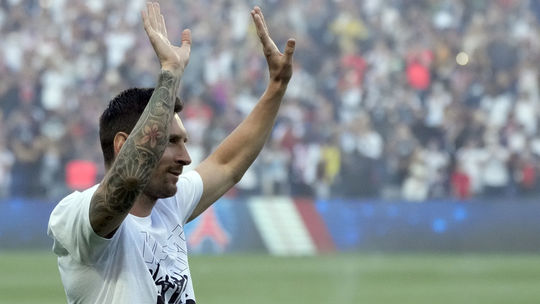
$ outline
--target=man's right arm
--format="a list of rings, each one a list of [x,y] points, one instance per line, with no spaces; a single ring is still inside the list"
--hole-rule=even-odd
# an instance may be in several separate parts
[[[127,138],[115,160],[92,198],[90,206],[90,222],[94,231],[99,235],[104,237],[108,236],[117,229],[129,212],[135,200],[147,183],[152,172],[162,155],[168,141],[168,130],[173,113],[174,103],[180,77],[166,71],[162,71],[156,88],[148,104],[130,135]]]
[[[134,128],[121,147],[111,167],[91,199],[89,213],[91,226],[96,233],[103,237],[111,237],[128,214],[136,199],[141,193],[148,182],[151,174],[162,156],[168,142],[170,123],[174,113],[174,104],[181,76],[188,62],[191,43],[191,35],[189,30],[185,30],[182,34],[182,47],[172,46],[168,39],[164,21],[157,3],[148,3],[148,12],[142,12],[142,18],[146,32],[160,62],[162,70],[157,85],[149,102]]]

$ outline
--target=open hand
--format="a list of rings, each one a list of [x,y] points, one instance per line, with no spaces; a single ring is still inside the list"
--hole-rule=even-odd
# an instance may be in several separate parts
[[[143,11],[141,13],[144,27],[155,52],[160,62],[161,68],[176,74],[182,74],[189,61],[191,42],[191,33],[189,29],[186,29],[182,32],[181,43],[180,47],[172,45],[169,41],[163,15],[160,12],[160,7],[158,3],[154,2],[149,2],[147,5],[147,12]]]
[[[292,58],[295,47],[295,39],[288,39],[284,52],[282,54],[269,35],[268,29],[261,10],[257,5],[251,12],[252,17],[256,27],[257,32],[263,47],[263,51],[268,64],[270,75],[270,80],[285,85],[288,83],[292,75]]]

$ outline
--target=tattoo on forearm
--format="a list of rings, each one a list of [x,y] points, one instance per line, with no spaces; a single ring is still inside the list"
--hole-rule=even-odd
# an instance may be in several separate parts
[[[94,212],[101,215],[100,226],[107,226],[106,217],[112,214],[127,214],[131,208],[135,199],[142,191],[149,179],[151,173],[157,164],[163,153],[168,141],[169,125],[172,118],[177,89],[180,77],[175,76],[165,70],[160,76],[157,86],[148,104],[127,140],[104,181],[105,191],[95,198],[93,205]]]

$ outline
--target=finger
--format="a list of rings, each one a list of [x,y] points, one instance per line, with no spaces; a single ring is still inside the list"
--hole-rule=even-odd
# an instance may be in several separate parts
[[[154,21],[155,20],[154,15],[153,3],[149,2],[147,4],[147,13],[148,21],[150,26],[149,30],[150,29],[158,30],[157,29],[156,25]]]
[[[168,38],[168,37],[165,21],[163,15],[160,15],[160,29],[162,34],[167,38]]]
[[[151,9],[150,20],[154,30],[158,31],[159,29],[158,23],[159,24],[158,20],[159,12],[159,5],[158,7],[157,3],[151,3]]]
[[[266,32],[269,33],[266,22],[265,21],[264,16],[260,7],[256,6],[255,5],[254,11],[255,9],[256,15],[257,13],[260,17],[261,18],[263,27]]]
[[[263,46],[263,50],[265,54],[265,55],[269,56],[272,51],[276,51],[278,50],[276,45],[275,44],[271,39],[268,33],[268,32],[264,26],[260,15],[254,10],[251,13],[256,27],[257,33]]]
[[[181,45],[182,47],[186,47],[190,49],[192,41],[191,38],[191,33],[190,29],[184,29],[181,35]]]
[[[296,45],[295,39],[292,39],[292,38],[288,40],[285,48],[284,53],[286,60],[287,63],[292,63],[292,58],[294,53],[295,47],[295,43]]]
[[[256,26],[257,32],[260,38],[264,33],[268,33],[268,30],[265,24],[264,25],[264,20],[261,14],[260,9],[261,8],[255,7],[251,12],[252,17]]]
[[[158,28],[156,29],[161,31],[159,32],[162,33],[161,30],[161,25],[160,27],[161,20],[161,16],[160,7],[159,3],[155,2],[154,3],[154,11],[155,15],[154,15],[156,27]]]
[[[149,29],[150,31],[151,27],[149,20],[148,15],[146,11],[142,10],[141,13],[141,15],[145,31],[149,34]]]

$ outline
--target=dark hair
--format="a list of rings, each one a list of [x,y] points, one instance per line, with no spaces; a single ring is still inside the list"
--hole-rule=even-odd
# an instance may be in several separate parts
[[[153,93],[154,88],[131,88],[123,91],[111,100],[101,116],[99,122],[99,134],[101,146],[104,158],[105,166],[108,167],[114,162],[114,137],[119,132],[123,132],[130,134],[147,105]],[[174,111],[176,114],[182,110],[183,105],[179,98],[176,96]]]

